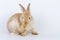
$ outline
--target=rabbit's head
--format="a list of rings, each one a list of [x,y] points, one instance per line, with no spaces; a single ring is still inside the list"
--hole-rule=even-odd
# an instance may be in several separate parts
[[[19,4],[21,7],[23,15],[23,20],[24,18],[25,23],[29,23],[32,19],[32,16],[30,10],[30,2],[27,7],[27,9],[26,9],[20,4]]]

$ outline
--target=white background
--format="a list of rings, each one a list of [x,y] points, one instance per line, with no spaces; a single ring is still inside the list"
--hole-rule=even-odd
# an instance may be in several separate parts
[[[0,40],[60,40],[60,1],[58,0],[0,0]],[[29,2],[30,4],[31,2],[31,13],[35,19],[35,28],[39,35],[36,36],[29,34],[28,35],[24,37],[20,36],[14,36],[10,35],[6,27],[8,27],[6,25],[9,18],[11,16],[16,13],[21,12],[21,10],[19,4],[20,3],[21,4],[26,8]]]

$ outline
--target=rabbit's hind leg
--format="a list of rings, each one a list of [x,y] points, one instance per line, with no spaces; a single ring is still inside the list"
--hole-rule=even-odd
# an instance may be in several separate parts
[[[38,35],[38,34],[32,27],[31,32],[33,35]]]

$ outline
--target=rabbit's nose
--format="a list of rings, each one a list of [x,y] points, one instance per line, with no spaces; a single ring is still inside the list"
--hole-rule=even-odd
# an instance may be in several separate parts
[[[27,22],[24,23],[27,24]]]

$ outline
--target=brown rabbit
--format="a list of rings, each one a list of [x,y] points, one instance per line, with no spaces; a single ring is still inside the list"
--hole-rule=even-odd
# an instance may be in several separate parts
[[[21,6],[22,12],[23,13],[17,13],[15,14],[11,17],[10,18],[7,24],[8,31],[11,33],[18,34],[22,34],[20,35],[24,36],[29,32],[30,32],[35,35],[37,35],[37,32],[35,32],[33,27],[34,21],[34,20],[30,12],[30,2],[27,7],[27,11],[20,3],[19,5]]]

